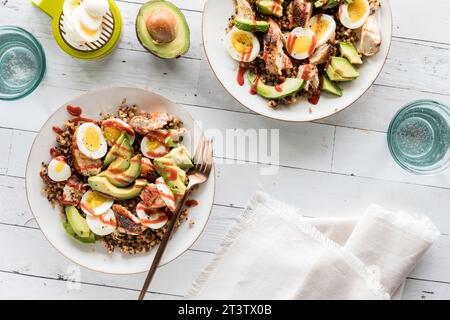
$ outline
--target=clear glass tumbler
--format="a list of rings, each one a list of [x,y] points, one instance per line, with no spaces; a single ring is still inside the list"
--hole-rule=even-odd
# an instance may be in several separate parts
[[[44,52],[41,45],[35,37],[27,31],[21,28],[13,26],[0,26],[0,100],[12,100],[21,98],[29,94],[34,91],[41,81],[44,75],[46,67],[46,61]]]
[[[419,100],[411,103],[401,109],[392,120],[388,130],[387,138],[390,151],[395,161],[404,169],[412,173],[424,175],[436,174],[442,172],[448,168],[450,164],[450,108],[440,103],[429,100]]]

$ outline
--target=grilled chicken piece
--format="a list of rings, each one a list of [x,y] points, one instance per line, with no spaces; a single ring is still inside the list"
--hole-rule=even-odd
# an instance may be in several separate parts
[[[147,179],[148,181],[153,182],[159,177],[159,175],[156,170],[150,159],[143,157],[142,156],[141,163],[141,170],[140,177],[143,178]]]
[[[297,27],[301,27],[305,28],[311,17],[313,12],[313,5],[312,0],[293,0],[289,5],[288,11],[289,13],[290,29]]]
[[[72,175],[66,182],[66,184],[63,189],[63,192],[61,202],[64,205],[70,205],[77,206],[80,202],[83,195],[88,189],[88,186],[85,184],[83,182],[78,175]]]
[[[138,134],[145,135],[151,132],[149,131],[162,129],[170,120],[170,116],[166,113],[158,112],[153,112],[151,113],[142,113],[138,116],[133,117],[130,122],[130,124],[134,131],[140,133]]]
[[[141,194],[140,196],[144,203],[146,207],[153,208],[155,209],[165,207],[166,205],[159,193],[155,184],[148,184],[144,189]]]
[[[236,4],[237,18],[241,18],[253,20],[256,16],[251,5],[250,4],[247,0],[235,0]]]
[[[139,219],[130,212],[124,207],[120,205],[112,205],[112,209],[115,215],[117,222],[117,227],[118,232],[123,233],[130,235],[138,235],[142,233],[146,228],[141,223]]]
[[[269,29],[266,34],[264,40],[264,52],[263,56],[266,64],[266,69],[268,73],[275,75],[282,75],[282,70],[292,68],[292,63],[289,57],[284,53],[283,48],[284,37],[278,24],[274,20],[270,19],[269,22]]]
[[[381,33],[377,21],[376,16],[373,14],[368,17],[368,18],[362,28],[360,37],[357,43],[357,48],[358,52],[365,56],[369,57],[374,55],[379,52],[381,44]]]
[[[77,145],[77,137],[76,139],[78,128],[74,134],[72,140],[72,148],[71,146],[74,167],[77,172],[82,175],[87,177],[96,175],[100,173],[103,165],[102,159],[92,159],[87,157],[81,153]]]
[[[312,64],[310,64],[300,65],[298,73],[298,77],[302,78],[306,83],[305,82],[304,90],[309,93],[308,94],[312,95],[317,94],[317,93],[320,89],[320,85],[319,76],[318,70],[316,66]]]
[[[330,60],[331,56],[335,55],[336,53],[336,47],[328,43],[327,43],[323,45],[315,49],[315,50],[312,56],[310,57],[309,62],[314,65],[318,65],[327,63]]]

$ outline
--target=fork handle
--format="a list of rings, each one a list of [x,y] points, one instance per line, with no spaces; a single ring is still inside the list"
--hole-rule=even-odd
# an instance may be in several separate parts
[[[143,300],[150,284],[157,269],[159,265],[161,259],[164,253],[171,236],[172,236],[177,220],[178,220],[191,189],[187,189],[185,193],[173,215],[169,223],[168,229],[166,231],[156,253],[150,269],[148,273],[145,281],[140,293],[138,300]]]

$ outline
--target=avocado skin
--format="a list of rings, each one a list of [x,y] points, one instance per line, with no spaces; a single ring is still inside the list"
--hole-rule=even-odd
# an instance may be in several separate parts
[[[327,92],[340,97],[343,95],[342,89],[334,83],[326,76],[324,74],[322,84],[322,91]]]
[[[241,30],[247,31],[250,32],[266,32],[269,28],[269,23],[265,21],[254,21],[249,19],[241,18],[236,18],[234,22],[235,27]]]
[[[117,200],[127,200],[132,199],[136,197],[140,194],[147,184],[147,181],[144,179],[139,179],[135,180],[134,185],[127,188],[121,188],[117,187],[110,183],[106,177],[97,176],[93,176],[88,178],[88,184],[93,190],[111,197]]]
[[[108,170],[102,172],[98,176],[106,177],[111,184],[118,187],[125,187],[129,185],[135,181],[140,175],[141,171],[141,163],[142,155],[139,154],[135,156],[130,160],[130,164],[127,170],[120,172],[113,170],[108,169]],[[118,159],[114,161],[121,161]]]
[[[152,0],[144,4],[143,4],[136,19],[136,32],[138,40],[143,47],[152,54],[160,58],[167,59],[172,59],[177,58],[186,53],[190,47],[190,30],[185,17],[178,7],[168,1],[160,0]],[[155,10],[162,7],[171,11],[177,19],[179,29],[182,29],[182,33],[185,33],[182,45],[174,51],[168,53],[167,49],[173,42],[177,41],[178,37],[173,41],[167,44],[159,44],[152,40],[146,28],[146,17],[147,9],[150,13],[152,6]],[[146,33],[149,39],[145,39],[142,31]],[[140,30],[143,26],[144,30]]]
[[[277,91],[275,86],[270,86],[263,83],[259,81],[256,88],[256,92],[261,96],[268,99],[278,99],[295,94],[303,88],[305,84],[304,80],[300,78],[287,78],[285,82],[278,86],[281,87],[281,91]],[[254,82],[256,81],[256,75],[247,71],[246,76],[251,86],[254,86]]]

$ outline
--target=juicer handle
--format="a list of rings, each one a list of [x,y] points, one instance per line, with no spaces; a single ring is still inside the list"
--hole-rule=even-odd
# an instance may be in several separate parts
[[[37,7],[53,18],[56,18],[60,16],[63,8],[64,0],[31,0],[32,3]]]

